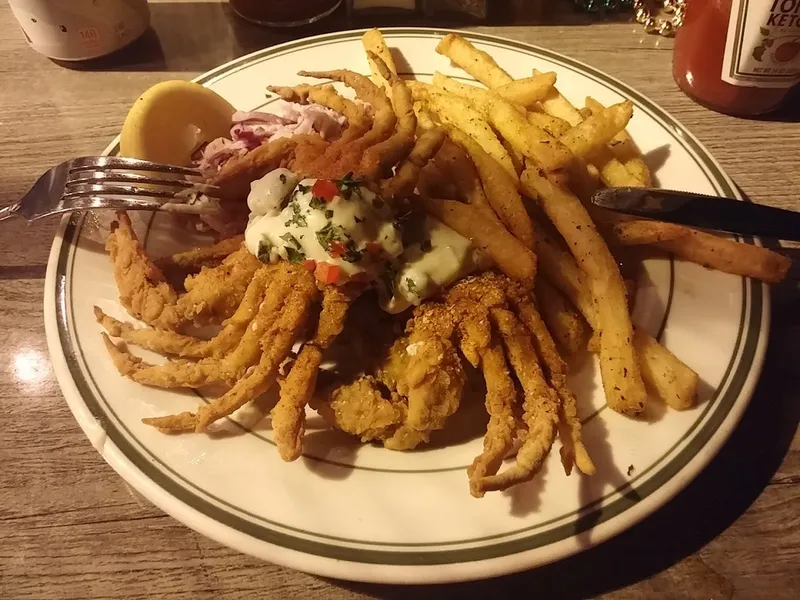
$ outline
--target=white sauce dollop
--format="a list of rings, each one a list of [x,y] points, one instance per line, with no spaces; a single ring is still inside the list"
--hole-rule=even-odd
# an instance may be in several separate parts
[[[312,193],[316,179],[302,179],[287,169],[276,169],[253,183],[247,200],[251,213],[245,236],[245,243],[250,252],[265,261],[274,262],[281,259],[303,264],[311,269],[325,263],[338,269],[342,277],[334,282],[340,285],[363,273],[366,280],[377,282],[382,308],[391,313],[398,313],[422,302],[453,282],[486,264],[486,257],[471,246],[469,241],[430,215],[420,220],[422,231],[415,232],[414,239],[424,240],[405,248],[392,208],[369,189],[350,180],[336,181],[335,197],[324,199]]]

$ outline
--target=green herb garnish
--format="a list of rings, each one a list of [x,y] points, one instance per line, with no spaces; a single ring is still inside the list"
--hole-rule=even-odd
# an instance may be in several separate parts
[[[288,259],[291,263],[296,264],[304,261],[306,257],[305,253],[300,250],[293,248],[289,246],[284,246],[285,251]]]
[[[352,171],[348,173],[336,183],[341,196],[348,201],[352,197],[353,191],[360,195],[360,185],[363,180],[359,178],[355,179],[354,180]]]
[[[415,282],[409,277],[408,276],[405,280],[406,286],[409,293],[417,295],[417,287]]]
[[[280,182],[284,184],[287,182],[287,178],[285,174],[283,173],[282,172],[279,176]]]
[[[271,253],[272,245],[265,236],[259,243],[257,251],[257,258],[263,263],[269,263]]]
[[[315,232],[316,237],[319,243],[326,251],[330,250],[330,243],[339,239],[339,235],[330,220],[323,228]]]
[[[324,214],[325,218],[330,219],[334,216],[334,211],[329,209],[327,210],[326,210]]]
[[[386,262],[380,278],[386,288],[388,296],[390,297],[394,296],[396,287],[395,283],[397,271],[393,264]]]
[[[310,207],[317,210],[325,210],[327,206],[327,202],[323,199],[315,196],[309,202]]]
[[[346,252],[341,256],[342,260],[352,263],[357,262],[361,260],[363,256],[363,252],[356,250],[355,245],[352,239],[348,239],[347,243],[345,244]]]
[[[304,194],[308,192],[311,188],[311,186],[307,185],[298,184],[297,187],[297,191],[302,194]]]
[[[292,225],[296,225],[299,227],[307,227],[307,221],[306,216],[302,214],[300,206],[296,202],[292,202],[290,205],[292,210],[293,216],[283,224],[287,227],[289,227]]]
[[[301,249],[301,245],[299,241],[292,234],[287,232],[279,237],[286,242],[292,244],[297,250]]]

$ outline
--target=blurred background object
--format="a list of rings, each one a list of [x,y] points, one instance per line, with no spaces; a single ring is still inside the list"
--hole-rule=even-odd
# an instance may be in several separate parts
[[[230,0],[230,4],[236,13],[247,20],[263,25],[274,27],[293,27],[311,24],[332,14],[341,4],[343,0]]]
[[[150,14],[146,0],[9,0],[10,8],[18,21],[29,44],[36,51],[50,58],[68,61],[81,61],[107,55],[129,44],[141,36],[149,26]]]

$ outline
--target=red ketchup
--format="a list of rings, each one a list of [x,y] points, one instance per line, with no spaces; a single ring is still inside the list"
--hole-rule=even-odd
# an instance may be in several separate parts
[[[695,101],[716,111],[736,116],[752,116],[764,114],[777,109],[792,86],[800,80],[800,0],[687,0],[684,20],[676,35],[673,59],[673,75],[680,88]]]

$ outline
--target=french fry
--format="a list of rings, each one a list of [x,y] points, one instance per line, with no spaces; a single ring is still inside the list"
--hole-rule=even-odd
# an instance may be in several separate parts
[[[419,199],[426,210],[456,232],[467,238],[478,248],[486,252],[504,274],[513,279],[521,281],[532,281],[536,273],[536,256],[502,226],[485,217],[475,208],[457,201],[423,197]]]
[[[466,202],[478,210],[486,217],[500,223],[498,218],[488,200],[485,193],[475,166],[463,149],[448,139],[442,145],[435,157],[435,163],[441,173],[459,189],[460,195]],[[506,177],[505,171],[498,167]]]
[[[469,93],[469,102],[491,125],[504,138],[517,150],[526,157],[533,160],[547,171],[551,171],[566,165],[572,160],[572,156],[566,146],[561,143],[545,131],[529,123],[526,117],[524,108],[510,103],[491,90],[482,90],[473,86]],[[449,79],[439,73],[439,81],[444,82]],[[575,139],[584,139],[579,135],[574,135]],[[452,83],[459,86],[456,81]]]
[[[650,244],[664,242],[683,237],[689,234],[689,230],[682,226],[664,222],[645,219],[633,219],[631,220],[620,220],[610,224],[604,231],[605,238],[611,245],[625,246]]]
[[[601,146],[590,155],[588,159],[597,170],[602,181],[609,187],[642,187],[641,181],[635,178],[631,173],[613,154],[607,146]]]
[[[681,409],[691,407],[695,401],[699,377],[695,372],[648,334],[634,327],[633,343],[636,349],[636,354],[646,388],[671,407]],[[594,330],[599,332],[599,324],[592,296],[584,274],[573,257],[559,246],[546,229],[535,222],[536,250],[541,277],[537,278],[537,289],[543,279],[553,284],[556,289],[564,294],[579,311]]]
[[[635,179],[639,182],[641,186],[646,187],[651,184],[651,173],[638,148],[626,130],[622,130],[614,137],[609,144],[610,149],[614,155],[625,167]],[[586,107],[593,113],[601,111],[605,106],[590,97],[586,97]]]
[[[587,159],[591,165],[596,167],[603,182],[610,187],[628,187],[641,186],[625,167],[611,152],[608,148],[598,147]],[[575,127],[581,124],[585,119],[584,115],[561,94],[555,86],[540,103],[544,111],[548,114],[564,121]],[[533,69],[534,76],[542,73],[537,70]],[[592,111],[587,111],[587,115]]]
[[[466,151],[477,169],[482,185],[492,209],[513,235],[529,248],[533,249],[534,237],[531,219],[527,213],[515,183],[495,160],[490,156],[469,136],[459,129],[451,126],[446,126],[445,130],[450,138],[457,144]]]
[[[535,198],[566,241],[572,253],[588,276],[590,288],[595,301],[600,334],[600,365],[605,392],[609,406],[616,411],[633,415],[640,413],[644,409],[647,395],[631,341],[633,330],[628,311],[625,287],[618,266],[587,212],[577,197],[553,184],[536,170],[526,169],[521,178],[522,187]]]
[[[777,283],[784,279],[792,261],[787,257],[762,247],[737,242],[733,240],[686,228],[689,234],[670,241],[658,243],[658,246],[672,253],[679,258],[730,274],[750,277],[770,283]]]
[[[385,77],[382,76],[374,60],[370,57],[370,53],[372,53],[380,58],[394,75],[398,74],[393,59],[380,30],[373,28],[366,32],[362,37],[362,43],[367,54],[368,61],[370,68],[372,82],[383,88],[386,93],[391,99],[391,86]]]
[[[480,88],[476,86],[462,83],[444,75],[438,71],[434,73],[432,81],[433,86],[440,88],[444,91],[464,98],[473,103],[479,103],[485,101],[488,90]],[[505,98],[520,114],[526,114],[526,108],[522,105]],[[491,90],[500,95],[496,90]]]
[[[464,131],[479,143],[484,150],[498,162],[511,175],[516,183],[518,176],[511,158],[487,121],[483,118],[482,114],[473,108],[468,101],[460,97],[438,91],[434,88],[418,82],[409,82],[415,99],[423,102],[426,108],[434,112],[443,124],[453,125]]]
[[[463,69],[477,80],[490,88],[498,87],[512,82],[513,78],[496,64],[493,58],[487,53],[477,49],[467,40],[455,34],[447,34],[436,47],[437,53],[447,56],[454,63]]]
[[[619,131],[623,130],[632,116],[633,106],[631,101],[625,101],[605,109],[601,112],[593,113],[592,116],[575,126],[561,137],[560,141],[570,149],[575,156],[582,157],[587,157],[609,142]]]
[[[546,97],[555,84],[556,80],[556,74],[552,72],[540,73],[527,78],[519,79],[498,87],[494,87],[494,91],[510,101],[528,108],[532,108],[538,105],[539,101]]]
[[[529,110],[526,115],[529,123],[544,130],[554,137],[559,138],[565,134],[570,130],[570,125],[564,120],[546,113],[533,110]]]
[[[576,126],[584,120],[577,108],[568,101],[558,90],[555,85],[540,102],[544,111],[550,114],[566,121],[572,126]],[[543,73],[534,68],[533,73],[534,77]]]
[[[596,315],[594,300],[588,285],[585,274],[578,266],[574,258],[568,251],[563,249],[559,244],[542,225],[534,220],[534,228],[536,243],[535,251],[537,256],[541,274],[569,299],[578,309],[590,325],[593,330],[599,330],[599,323]]]
[[[547,279],[539,277],[536,282],[535,292],[539,309],[548,328],[563,350],[570,354],[574,354],[586,347],[587,333],[586,323],[581,315],[568,302],[564,296],[549,283]]]
[[[634,332],[633,343],[639,359],[643,377],[647,387],[670,407],[679,410],[684,410],[694,406],[697,396],[697,389],[699,381],[698,374],[681,362],[678,358],[646,332],[638,328]]]

